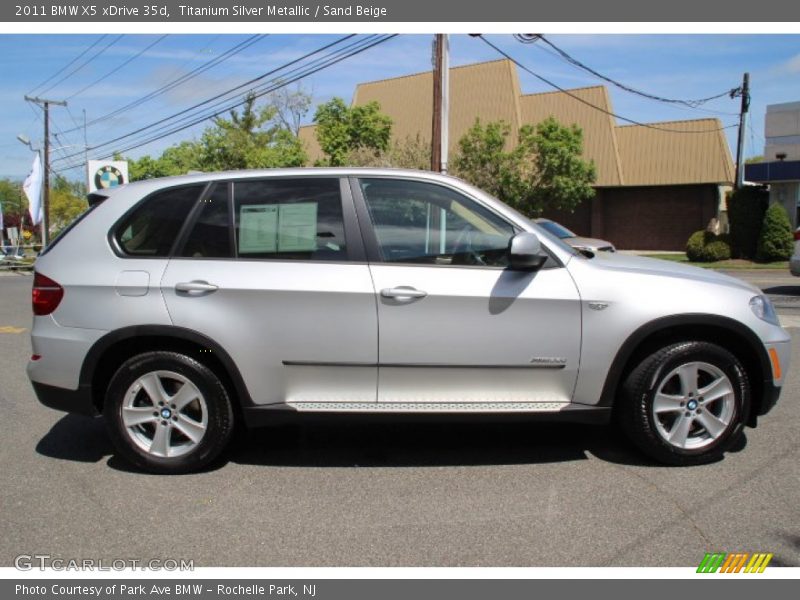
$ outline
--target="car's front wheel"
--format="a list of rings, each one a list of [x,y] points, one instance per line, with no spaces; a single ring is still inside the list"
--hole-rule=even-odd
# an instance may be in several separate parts
[[[188,356],[173,352],[156,351],[138,355],[128,360],[117,370],[108,387],[104,405],[104,414],[112,440],[119,453],[135,465],[148,471],[162,473],[184,473],[202,469],[218,456],[227,443],[232,431],[234,418],[230,398],[224,385],[212,370]]]
[[[736,441],[742,433],[750,408],[750,387],[746,372],[738,359],[728,351],[714,344],[698,341],[689,341],[669,345],[647,356],[630,372],[623,385],[618,414],[623,429],[634,443],[644,452],[659,462],[676,465],[694,465],[707,463],[719,459]]]

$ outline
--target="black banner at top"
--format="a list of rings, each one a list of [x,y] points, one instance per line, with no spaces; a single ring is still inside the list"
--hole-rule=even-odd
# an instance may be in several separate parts
[[[258,23],[281,22],[489,22],[774,22],[784,23],[800,21],[800,3],[783,0],[761,0],[757,3],[734,0],[719,2],[708,0],[672,0],[668,2],[644,2],[640,0],[571,0],[556,2],[528,2],[517,0],[455,0],[435,2],[428,0],[366,0],[359,2],[344,0],[331,0],[320,2],[275,3],[269,0],[236,0],[232,2],[217,0],[123,0],[111,2],[106,0],[19,0],[0,4],[0,20],[7,22],[199,22],[247,22]]]

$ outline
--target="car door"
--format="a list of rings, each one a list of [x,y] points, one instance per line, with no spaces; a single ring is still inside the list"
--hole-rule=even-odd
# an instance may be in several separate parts
[[[485,409],[490,402],[496,410],[521,408],[518,403],[537,403],[535,408],[556,409],[571,400],[579,364],[581,317],[578,291],[566,269],[552,260],[535,273],[507,269],[507,247],[516,230],[509,222],[457,189],[436,183],[395,178],[362,178],[353,181],[370,260],[370,268],[378,297],[379,339],[378,401],[386,403],[439,403],[443,409]]]
[[[217,183],[199,203],[178,254],[169,263],[162,282],[163,295],[174,324],[201,332],[216,341],[231,355],[241,373],[255,404],[337,402],[376,402],[377,323],[375,295],[354,214],[348,186],[336,177],[271,178]]]

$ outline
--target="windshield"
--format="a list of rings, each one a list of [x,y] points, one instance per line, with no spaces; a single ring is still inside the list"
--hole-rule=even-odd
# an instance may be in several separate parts
[[[576,234],[558,223],[546,219],[536,220],[536,224],[561,239],[573,237],[576,237]]]

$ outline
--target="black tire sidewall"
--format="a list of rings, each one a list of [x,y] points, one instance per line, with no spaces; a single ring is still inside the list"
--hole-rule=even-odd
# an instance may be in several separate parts
[[[741,363],[728,351],[714,344],[706,342],[686,342],[670,345],[648,356],[631,374],[626,382],[627,408],[627,430],[632,438],[646,453],[660,461],[672,464],[701,464],[719,459],[722,455],[741,435],[749,415],[750,405],[750,387],[746,372]],[[711,443],[701,448],[683,449],[671,445],[658,433],[652,408],[656,392],[662,384],[666,376],[679,366],[692,362],[705,362],[718,368],[730,379],[734,392],[734,414],[727,430]]]
[[[131,358],[120,367],[112,378],[106,392],[103,412],[113,443],[121,455],[136,466],[148,471],[158,473],[184,473],[202,469],[217,457],[227,443],[233,427],[233,412],[227,391],[217,376],[209,368],[188,356],[172,352],[149,352]],[[208,414],[206,433],[196,448],[184,455],[170,458],[153,456],[138,447],[128,434],[122,419],[122,407],[127,390],[138,378],[147,373],[159,370],[172,371],[189,379],[198,389],[204,397]]]

